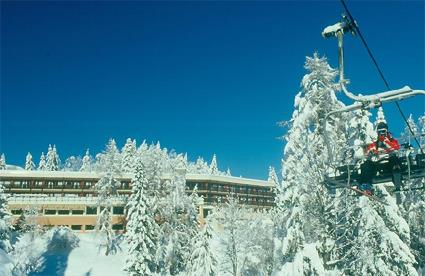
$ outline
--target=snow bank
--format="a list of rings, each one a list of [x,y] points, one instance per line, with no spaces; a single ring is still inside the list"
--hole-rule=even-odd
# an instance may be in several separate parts
[[[80,246],[71,251],[68,259],[67,268],[65,272],[65,276],[70,276],[89,275],[94,276],[115,275],[113,276],[127,275],[123,270],[125,262],[125,255],[127,251],[127,245],[124,241],[121,245],[121,250],[118,250],[117,254],[113,255],[105,256],[103,250],[99,252],[98,247],[100,236],[95,234],[77,234],[80,239],[79,245]]]
[[[297,253],[294,258],[293,262],[285,263],[280,271],[274,273],[273,275],[275,276],[294,275],[292,276],[301,275],[306,275],[303,273],[307,273],[307,275],[325,275],[325,271],[323,267],[323,263],[318,254],[316,247],[316,243],[305,244],[303,250]]]
[[[0,276],[5,276],[10,275],[10,272],[13,267],[13,264],[6,252],[1,249],[0,250]]]

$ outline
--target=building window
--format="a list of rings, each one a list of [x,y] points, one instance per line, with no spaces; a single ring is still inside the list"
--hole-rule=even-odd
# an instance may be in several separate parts
[[[96,215],[97,213],[97,207],[86,207],[86,214],[89,215]]]
[[[124,214],[124,207],[116,206],[115,206],[113,208],[113,214],[116,215],[120,215]]]
[[[74,230],[82,230],[82,225],[71,225],[71,229]]]
[[[25,189],[26,188],[28,188],[28,181],[22,181],[21,183],[21,187]]]
[[[56,215],[56,210],[49,209],[45,209],[44,212],[45,215]]]
[[[101,206],[100,209],[100,213],[106,208],[107,208],[107,207],[106,207]],[[109,206],[108,209],[110,212],[110,210]]]
[[[12,209],[11,212],[13,215],[19,215],[23,213],[22,209]]]
[[[93,225],[85,225],[85,230],[94,230],[95,228],[95,226]]]
[[[69,215],[70,211],[71,210],[58,210],[58,215]]]
[[[210,214],[210,210],[206,209],[203,209],[203,217],[205,218]]]
[[[11,185],[11,181],[2,181],[3,186],[6,187],[10,187]]]
[[[114,224],[112,228],[114,230],[123,230],[124,229],[124,225],[122,224]]]
[[[72,210],[72,215],[83,215],[84,214],[84,210]]]

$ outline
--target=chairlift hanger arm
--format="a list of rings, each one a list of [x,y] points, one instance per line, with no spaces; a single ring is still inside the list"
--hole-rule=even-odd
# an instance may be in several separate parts
[[[410,87],[406,86],[402,88],[394,90],[390,90],[383,92],[378,93],[364,96],[356,95],[347,89],[346,84],[349,83],[349,80],[345,79],[344,72],[344,56],[343,37],[345,33],[349,32],[355,35],[356,33],[357,26],[356,22],[352,22],[345,16],[343,16],[342,21],[333,25],[326,27],[322,33],[322,36],[326,38],[337,37],[338,41],[339,57],[339,69],[340,77],[339,81],[341,89],[346,96],[351,99],[358,102],[362,102],[364,107],[368,109],[378,106],[378,102],[382,103],[392,101],[404,99],[410,97],[417,95],[425,95],[425,90],[412,90]],[[369,105],[370,101],[375,103],[373,105]]]

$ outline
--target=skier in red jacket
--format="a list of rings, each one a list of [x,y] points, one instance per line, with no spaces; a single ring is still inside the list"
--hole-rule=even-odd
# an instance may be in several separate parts
[[[395,186],[396,190],[400,189],[401,182],[400,169],[401,162],[396,153],[400,148],[399,142],[388,133],[388,125],[381,121],[377,126],[377,140],[366,147],[365,152],[367,159],[361,166],[360,185],[360,189],[369,195],[373,195],[372,183],[373,177],[375,177],[378,170],[378,165],[386,171],[390,171],[392,174],[392,180]],[[387,163],[379,163],[383,160],[371,161],[372,157],[383,157],[383,155],[389,155]]]

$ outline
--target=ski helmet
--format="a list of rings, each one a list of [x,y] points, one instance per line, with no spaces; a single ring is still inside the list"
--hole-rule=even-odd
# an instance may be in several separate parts
[[[388,125],[384,122],[379,122],[377,126],[377,130],[384,130],[382,129],[388,130]]]

